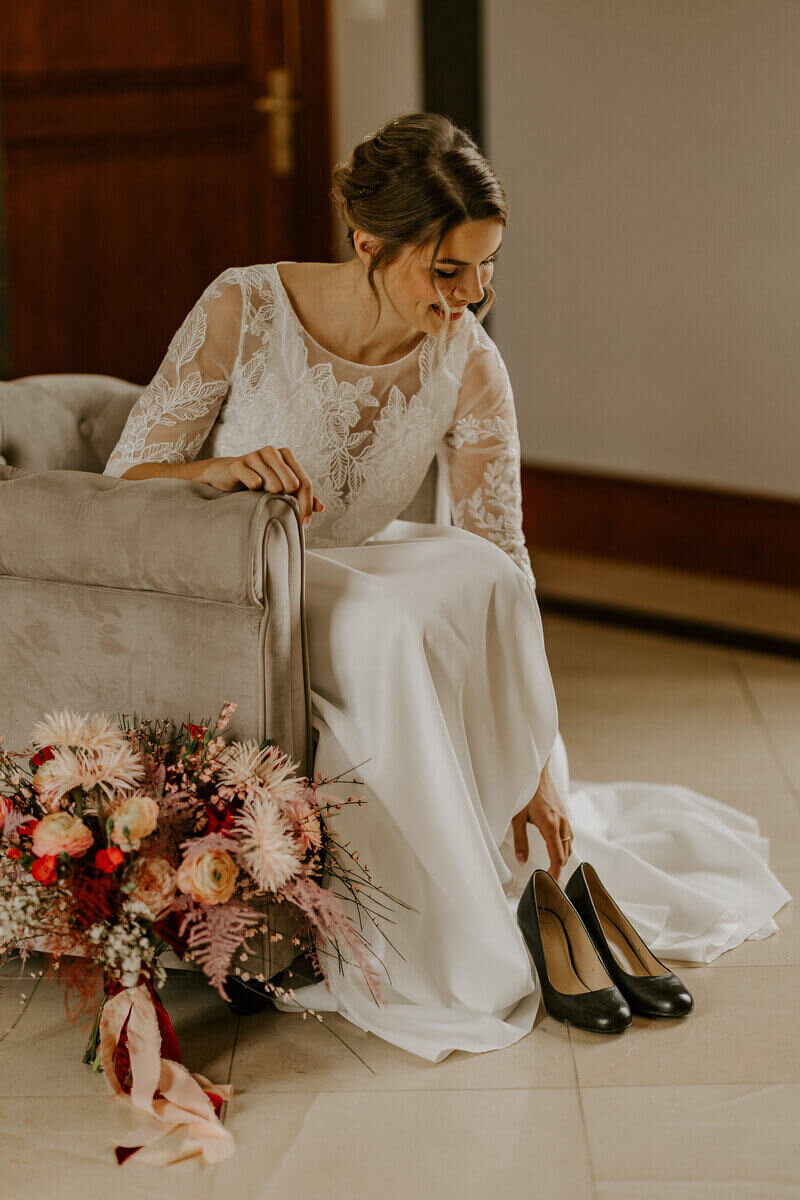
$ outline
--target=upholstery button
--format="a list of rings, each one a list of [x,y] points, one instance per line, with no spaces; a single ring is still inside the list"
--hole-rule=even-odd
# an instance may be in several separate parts
[[[78,424],[79,431],[82,437],[87,438],[91,435],[91,421],[87,418],[82,418]]]

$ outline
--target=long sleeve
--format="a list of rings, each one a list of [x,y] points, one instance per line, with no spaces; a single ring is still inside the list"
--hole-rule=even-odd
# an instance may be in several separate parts
[[[156,462],[181,463],[193,460],[201,448],[228,392],[230,376],[239,353],[243,314],[243,298],[238,273],[235,268],[224,272],[209,284],[177,330],[153,379],[133,406],[119,439],[103,471],[103,475],[120,476],[133,465]]]
[[[506,366],[495,344],[480,325],[475,324],[476,343],[466,362],[453,421],[444,438],[446,463],[454,524],[494,542],[506,552],[525,574],[535,595],[535,580],[522,527],[521,468],[518,428],[512,388]]]

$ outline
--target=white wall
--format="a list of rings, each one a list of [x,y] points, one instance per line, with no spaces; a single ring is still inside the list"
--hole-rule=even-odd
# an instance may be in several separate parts
[[[486,0],[487,150],[510,196],[510,223],[494,280],[499,293],[491,331],[508,363],[519,411],[524,456],[527,461],[800,498],[800,4],[795,0]]]
[[[386,121],[405,112],[422,110],[423,103],[421,32],[417,0],[330,0],[332,31],[332,87],[335,105],[333,139],[335,162],[346,160],[356,143],[375,131]],[[352,253],[348,245],[342,243],[339,257],[346,260]],[[338,223],[339,235],[345,227]]]

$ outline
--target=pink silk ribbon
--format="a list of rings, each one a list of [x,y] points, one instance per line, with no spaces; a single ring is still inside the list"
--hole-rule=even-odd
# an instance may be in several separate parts
[[[123,1162],[132,1156],[138,1161],[160,1166],[167,1166],[199,1156],[212,1165],[226,1158],[236,1149],[235,1140],[219,1119],[208,1091],[224,1102],[234,1093],[232,1085],[212,1083],[201,1074],[191,1074],[179,1063],[161,1056],[161,1039],[155,1007],[146,987],[142,983],[120,991],[105,1001],[100,1022],[101,1059],[106,1080],[111,1090],[148,1118],[141,1126],[124,1137],[118,1148],[118,1161]],[[127,1036],[131,1081],[130,1092],[126,1091],[116,1073],[115,1054],[124,1030]],[[127,1155],[119,1153],[119,1148],[132,1148]]]

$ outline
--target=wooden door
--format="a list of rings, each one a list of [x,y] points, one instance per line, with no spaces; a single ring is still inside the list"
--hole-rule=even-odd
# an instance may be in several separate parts
[[[29,0],[0,9],[0,76],[6,156],[6,202],[13,375],[46,372],[101,372],[145,383],[151,378],[175,329],[208,282],[225,267],[283,260],[331,259],[328,15],[326,0]]]

